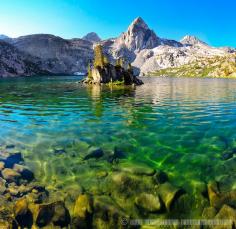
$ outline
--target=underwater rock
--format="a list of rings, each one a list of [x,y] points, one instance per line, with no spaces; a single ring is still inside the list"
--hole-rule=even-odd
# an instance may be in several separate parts
[[[14,219],[6,220],[1,220],[0,218],[0,228],[3,229],[17,229],[19,228],[17,223]]]
[[[85,154],[84,160],[87,160],[93,158],[97,159],[103,156],[104,154],[103,150],[100,148],[94,148],[92,147],[87,154],[86,156]]]
[[[5,149],[9,150],[10,149],[14,149],[15,147],[15,145],[13,144],[8,144],[10,145],[6,145]]]
[[[136,175],[126,172],[114,172],[109,176],[107,178],[107,186],[110,193],[115,197],[115,195],[118,199],[121,198],[121,197],[125,199],[130,197],[131,196],[136,196],[136,195],[141,193],[142,192],[152,192],[151,190],[155,189],[154,188],[152,177],[146,176],[140,176]]]
[[[232,152],[224,152],[221,157],[223,161],[224,160],[227,160],[233,157],[234,153]]]
[[[15,152],[17,153],[12,153],[8,155],[9,156],[5,158],[5,167],[8,168],[12,168],[14,164],[18,164],[23,161],[22,155],[21,152]]]
[[[160,170],[157,170],[155,174],[153,175],[153,179],[156,184],[160,184],[164,183],[168,181],[168,175],[164,172]]]
[[[90,228],[91,226],[91,219],[93,211],[92,207],[92,199],[89,195],[85,194],[80,194],[82,195],[79,195],[76,201],[73,212],[73,227],[76,228]]]
[[[16,184],[19,180],[21,176],[18,172],[17,172],[12,169],[6,168],[1,171],[3,172],[1,172],[4,179],[9,182],[16,182]]]
[[[117,228],[115,229],[123,228],[127,228],[126,224],[121,225],[124,219],[128,222],[129,218],[119,206],[108,196],[95,196],[94,199],[94,204],[93,223],[93,227],[98,229],[111,228]]]
[[[203,209],[202,216],[204,219],[212,219],[216,216],[217,212],[217,210],[213,207],[206,207]]]
[[[197,216],[201,216],[202,212],[205,207],[209,205],[208,200],[201,195],[195,195],[187,193],[184,193],[178,198],[174,201],[171,207],[171,213],[170,213],[172,218],[181,219],[188,217],[192,217],[194,218]]]
[[[218,189],[217,183],[215,182],[210,182],[207,187],[208,189],[208,195],[210,203],[211,206],[217,209],[219,209],[223,204],[222,196],[221,195]]]
[[[4,169],[5,167],[5,163],[1,161],[0,162],[0,171]]]
[[[236,220],[236,210],[227,205],[223,205],[222,207],[215,217],[215,219],[220,219],[231,220],[231,225],[225,225],[224,227],[222,226],[214,227],[217,228],[235,228]]]
[[[62,154],[66,153],[66,151],[63,147],[57,146],[59,147],[55,147],[54,150],[54,154]]]
[[[71,220],[69,211],[68,210],[65,206],[64,202],[60,201],[54,203],[54,212],[52,220],[53,225],[63,227],[65,227],[69,225]]]
[[[161,203],[159,198],[158,195],[155,195],[146,193],[142,193],[137,197],[135,199],[135,203],[140,210],[147,212],[156,212],[160,211],[161,207]]]
[[[36,214],[36,225],[40,227],[43,227],[49,225],[53,217],[54,213],[54,206],[51,202],[50,204],[42,204],[38,206],[38,212]]]
[[[34,175],[32,171],[31,171],[26,167],[22,165],[18,164],[14,164],[13,169],[14,170],[20,174],[21,174],[22,178],[28,181],[32,181],[34,179]]]
[[[218,187],[221,192],[225,192],[230,191],[234,189],[235,189],[236,179],[236,174],[224,174],[226,175],[222,175],[216,178],[216,179],[218,186]]]
[[[123,159],[127,157],[127,156],[122,150],[117,147],[116,146],[110,155],[108,155],[108,159],[106,160],[110,163],[113,163],[114,162],[118,159]]]
[[[49,194],[47,190],[46,191],[45,187],[38,185],[33,184],[29,191],[30,192],[26,195],[27,201],[31,203],[40,204],[44,202],[48,199]],[[27,185],[26,187],[28,187]]]
[[[31,228],[31,227],[33,223],[33,216],[31,212],[28,207],[28,203],[25,197],[21,199],[17,200],[14,207],[14,212],[15,218],[18,224],[21,228]]]
[[[168,212],[169,211],[170,211],[174,202],[183,194],[184,194],[184,190],[176,187],[169,183],[169,182],[165,182],[167,183],[162,184],[159,186],[157,191],[159,195],[163,201]]]
[[[143,175],[150,176],[154,175],[155,171],[155,170],[145,165],[139,164],[124,163],[120,163],[118,167],[114,168],[116,169],[123,172],[128,173],[126,172],[136,175]]]
[[[96,173],[97,178],[105,178],[108,174],[108,172],[106,171],[100,171]]]
[[[4,179],[0,177],[0,195],[5,193],[6,191],[6,180],[4,180]]]
[[[236,207],[236,190],[232,190],[227,192],[220,192],[218,188],[218,184],[215,182],[210,182],[208,185],[208,195],[210,202],[210,204],[211,206],[217,208],[215,209],[220,209],[224,204],[228,204],[228,205]]]
[[[18,186],[14,185],[9,185],[9,187],[7,189],[8,193],[13,197],[20,197],[20,193],[18,189]]]

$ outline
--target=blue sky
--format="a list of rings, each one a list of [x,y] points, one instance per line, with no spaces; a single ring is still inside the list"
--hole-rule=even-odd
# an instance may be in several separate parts
[[[217,46],[231,46],[236,47],[236,0],[142,0],[123,0],[115,1],[101,0],[97,1],[93,0],[0,0],[0,34],[4,34],[15,37],[22,35],[37,33],[48,33],[57,35],[65,38],[80,37],[89,32],[94,31],[98,33],[102,38],[117,37],[121,32],[125,31],[134,18],[141,16],[152,29],[161,37],[169,38],[178,40],[182,37],[187,34],[195,35],[212,45]]]

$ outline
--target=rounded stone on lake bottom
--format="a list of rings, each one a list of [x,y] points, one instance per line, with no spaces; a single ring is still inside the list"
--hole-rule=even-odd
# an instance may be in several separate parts
[[[160,184],[164,183],[168,181],[168,175],[164,172],[160,170],[157,170],[155,174],[153,175],[153,179],[155,183]]]
[[[88,227],[91,228],[127,228],[128,225],[121,225],[121,222],[125,219],[129,220],[129,218],[121,208],[111,197],[102,195],[103,196],[94,196],[94,204],[93,219],[92,224],[93,222],[93,227]]]
[[[14,164],[18,163],[16,164],[18,164],[23,161],[23,158],[21,152],[17,152],[9,154],[7,158],[5,160],[5,167],[8,168],[12,168]]]
[[[28,203],[26,199],[27,198],[23,198],[18,200],[17,200],[14,207],[14,212],[15,216],[19,215],[23,215],[26,214],[27,210],[28,212]]]
[[[45,227],[46,226],[51,222],[54,212],[54,206],[51,202],[50,204],[42,204],[38,206],[38,211],[36,213],[36,221],[35,221],[37,226],[41,227]]]
[[[96,173],[96,176],[99,178],[103,178],[107,176],[109,174],[105,171],[100,171]]]
[[[165,183],[160,185],[158,188],[157,192],[163,201],[168,212],[169,210],[170,212],[173,202],[178,199],[178,197],[184,193],[184,190],[181,189],[174,186],[168,182]]]
[[[207,207],[203,209],[202,216],[204,219],[213,219],[217,213],[217,210],[213,207]]]
[[[18,164],[14,164],[13,169],[14,170],[20,174],[21,174],[22,178],[28,181],[32,181],[34,179],[34,175],[32,171],[31,171],[25,166]]]
[[[92,201],[91,197],[86,194],[82,194],[80,195],[79,195],[76,201],[73,213],[73,216],[77,216],[81,218],[86,218],[87,213],[88,214],[91,214],[92,212]]]
[[[123,172],[126,172],[131,173],[137,175],[142,175],[151,176],[155,174],[155,170],[154,169],[142,164],[136,164],[138,165],[134,164],[124,163],[120,163],[117,169]]]
[[[66,153],[66,151],[63,147],[57,146],[59,147],[55,147],[54,150],[54,154],[62,154]]]
[[[90,220],[91,216],[93,212],[92,207],[92,200],[90,196],[86,194],[83,194],[79,195],[75,203],[75,204],[73,212],[73,226],[76,228],[90,228],[91,223]]]
[[[31,227],[33,223],[33,216],[31,212],[28,207],[28,203],[26,198],[21,198],[23,199],[19,199],[15,204],[14,208],[14,212],[15,218],[19,225],[23,228],[31,228]]]
[[[5,163],[2,161],[0,161],[0,171],[4,169],[5,167]]]
[[[53,216],[52,221],[55,226],[65,227],[69,225],[71,220],[69,211],[68,210],[65,206],[64,202],[60,201],[54,203],[54,212]]]
[[[8,144],[10,145],[6,145],[5,149],[14,149],[15,147],[15,145],[13,144]]]
[[[235,226],[236,222],[236,210],[231,207],[227,205],[223,205],[222,207],[215,217],[215,219],[226,219],[231,221],[231,225],[228,225],[228,228],[234,228],[233,225]]]
[[[103,156],[104,154],[103,150],[100,148],[91,147],[88,151],[88,153],[84,156],[83,160],[84,160],[93,159],[91,158],[97,159]]]
[[[4,179],[9,182],[18,182],[21,176],[18,172],[17,172],[12,169],[6,168],[1,171],[3,172],[1,172]]]
[[[139,195],[139,196],[135,198],[135,203],[140,210],[144,210],[146,212],[151,212],[149,213],[157,212],[161,210],[161,203],[159,197],[156,195],[145,193],[143,193]]]
[[[4,180],[4,179],[0,177],[0,195],[5,193],[7,188],[6,187],[6,180]]]

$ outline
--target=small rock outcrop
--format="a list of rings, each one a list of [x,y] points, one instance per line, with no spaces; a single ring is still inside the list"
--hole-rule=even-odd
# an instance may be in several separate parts
[[[195,36],[187,35],[183,37],[180,42],[185,45],[199,45],[199,44],[203,45],[207,45],[206,43],[202,41],[198,38]]]
[[[88,69],[88,73],[87,77],[83,82],[87,84],[106,84],[110,83],[114,84],[135,85],[141,85],[144,83],[134,75],[133,70],[131,64],[125,64],[123,59],[121,59],[121,58],[116,61],[116,65],[111,64],[108,59],[103,53],[102,46],[100,45],[96,45],[95,47],[94,45],[94,50],[95,56],[93,64],[89,64]]]

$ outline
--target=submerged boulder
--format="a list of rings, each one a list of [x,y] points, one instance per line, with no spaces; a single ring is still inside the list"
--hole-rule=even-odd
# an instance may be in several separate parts
[[[32,171],[31,171],[26,167],[22,165],[18,164],[14,164],[13,169],[15,171],[19,173],[20,175],[21,173],[22,178],[28,181],[32,181],[34,179],[34,175]]]
[[[162,184],[159,186],[157,191],[164,203],[167,210],[170,211],[174,202],[178,199],[178,197],[184,194],[184,190],[176,187],[169,183],[170,182],[165,182],[167,183]]]
[[[218,184],[215,182],[210,182],[208,185],[208,195],[210,203],[211,206],[217,209],[219,209],[225,204],[227,204],[231,206],[236,207],[236,190],[232,190],[225,192],[220,192],[218,188]]]
[[[4,169],[5,167],[5,163],[2,161],[0,161],[0,171]]]
[[[6,168],[1,171],[3,172],[1,172],[4,179],[9,182],[13,182],[17,183],[19,180],[21,176],[18,172],[17,172],[12,169]]]
[[[155,195],[147,193],[142,193],[137,197],[135,199],[135,203],[137,206],[141,211],[152,212],[156,212],[160,211],[161,207],[161,202],[158,196],[159,195]]]
[[[15,218],[17,222],[20,226],[20,227],[25,228],[31,228],[31,227],[33,223],[33,216],[31,212],[28,207],[28,203],[26,199],[27,198],[21,198],[23,199],[19,199],[15,204],[14,208],[14,212]]]
[[[90,228],[92,223],[92,221],[91,219],[93,211],[92,206],[92,199],[89,195],[85,194],[80,194],[82,195],[79,195],[76,201],[73,212],[73,227],[76,228]]]
[[[60,201],[54,203],[54,212],[52,220],[53,225],[61,227],[61,228],[66,227],[70,224],[71,219],[70,214],[68,210],[65,206],[64,202]]]
[[[152,168],[143,164],[138,164],[130,163],[124,162],[126,163],[119,163],[119,164],[115,169],[122,172],[127,173],[133,174],[139,176],[143,176],[141,175],[147,176],[151,176],[155,174],[155,170]]]
[[[70,215],[68,210],[65,206],[65,205],[62,201],[58,201],[56,202],[51,203],[47,204],[44,204],[38,205],[38,209],[36,212],[36,225],[40,227],[42,227],[46,226],[50,224],[57,226],[64,227],[68,226],[70,223]]]
[[[223,205],[222,207],[215,217],[215,219],[223,220],[223,219],[227,220],[228,223],[225,225],[221,225],[217,227],[214,228],[235,228],[236,222],[236,210],[231,207],[227,205]]]
[[[8,168],[12,168],[14,164],[18,163],[16,164],[18,164],[23,161],[23,158],[21,153],[19,152],[15,152],[17,153],[12,153],[7,156],[4,161],[5,163],[5,167]]]
[[[6,180],[4,180],[4,179],[0,177],[0,195],[5,193],[6,189],[7,189],[6,186]]]
[[[97,159],[103,156],[104,154],[102,149],[100,148],[95,148],[91,147],[93,148],[89,149],[88,153],[84,156],[84,160],[92,159],[93,158]]]
[[[127,228],[127,223],[129,219],[123,210],[108,196],[95,196],[94,199],[94,206],[93,223],[93,227],[96,228],[100,229],[107,228],[118,228],[116,229],[123,228]]]

